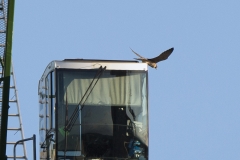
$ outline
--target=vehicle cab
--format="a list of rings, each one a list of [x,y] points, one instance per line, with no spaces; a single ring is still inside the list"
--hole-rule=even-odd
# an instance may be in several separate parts
[[[67,59],[62,61],[52,61],[47,66],[39,82],[38,90],[39,102],[39,123],[40,159],[45,160],[140,160],[148,160],[149,135],[148,108],[148,75],[147,64],[134,61],[106,60]]]

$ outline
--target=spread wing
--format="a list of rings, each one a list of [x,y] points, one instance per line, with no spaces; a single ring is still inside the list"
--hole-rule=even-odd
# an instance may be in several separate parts
[[[166,60],[171,54],[173,52],[174,48],[171,48],[167,50],[162,53],[158,56],[154,58],[150,59],[147,59],[156,63],[160,61]]]
[[[143,57],[134,51],[130,48],[134,54],[135,53],[138,57],[140,57],[141,60],[147,60],[147,59]]]

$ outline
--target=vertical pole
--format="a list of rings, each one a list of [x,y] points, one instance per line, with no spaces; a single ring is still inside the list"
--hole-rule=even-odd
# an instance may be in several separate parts
[[[33,138],[33,160],[36,160],[36,135],[34,133]]]
[[[4,79],[3,86],[2,105],[1,123],[0,140],[0,158],[1,160],[5,160],[6,158],[6,151],[7,131],[8,118],[9,100],[10,84],[11,68],[12,48],[12,38],[14,14],[14,6],[15,0],[9,0],[8,3],[8,9],[7,22],[6,45],[4,57]]]

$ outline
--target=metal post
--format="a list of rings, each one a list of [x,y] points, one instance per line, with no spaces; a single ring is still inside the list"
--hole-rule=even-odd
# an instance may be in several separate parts
[[[36,136],[34,133],[33,137],[21,140],[17,141],[14,145],[14,149],[13,152],[14,156],[14,160],[16,160],[16,147],[18,143],[26,141],[33,140],[33,160],[36,160]]]
[[[6,40],[6,49],[4,55],[4,75],[3,80],[4,78],[3,87],[2,106],[1,122],[0,139],[0,159],[2,160],[6,159],[6,146],[7,136],[8,116],[9,102],[10,78],[11,72],[12,44],[12,38],[14,14],[14,6],[15,0],[9,0],[8,3],[7,25]]]
[[[34,133],[33,138],[33,160],[36,160],[36,135]]]

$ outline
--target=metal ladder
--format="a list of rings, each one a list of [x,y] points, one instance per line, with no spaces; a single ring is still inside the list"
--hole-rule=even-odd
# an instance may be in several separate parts
[[[8,119],[7,139],[7,143],[6,154],[8,158],[9,159],[13,159],[13,148],[15,143],[20,140],[24,139],[24,135],[22,122],[21,118],[20,109],[18,98],[18,95],[16,86],[16,82],[13,67],[13,63],[12,65],[12,69],[10,79],[11,79],[10,86],[11,84],[9,96],[10,97],[9,102],[9,106],[10,106],[9,110]],[[6,51],[6,35],[8,7],[8,1],[10,0],[0,0],[0,62],[1,62],[0,67],[0,78],[3,77],[3,67],[4,65],[2,61],[4,58],[4,54]],[[17,159],[23,159],[27,160],[27,156],[25,143],[23,143],[17,147]],[[0,102],[2,102],[3,82],[1,82],[0,85]],[[1,123],[2,103],[0,103],[0,125]]]
[[[16,81],[13,68],[13,63],[12,63],[11,82],[10,90],[10,94],[9,105],[10,105],[9,112],[8,124],[7,143],[7,150],[6,152],[8,159],[13,159],[13,148],[15,143],[19,140],[25,139],[24,136],[23,126],[21,116],[20,107],[18,97],[18,93],[16,85]],[[16,159],[23,159],[27,160],[27,157],[26,146],[24,142],[19,144],[19,148],[17,145]]]

